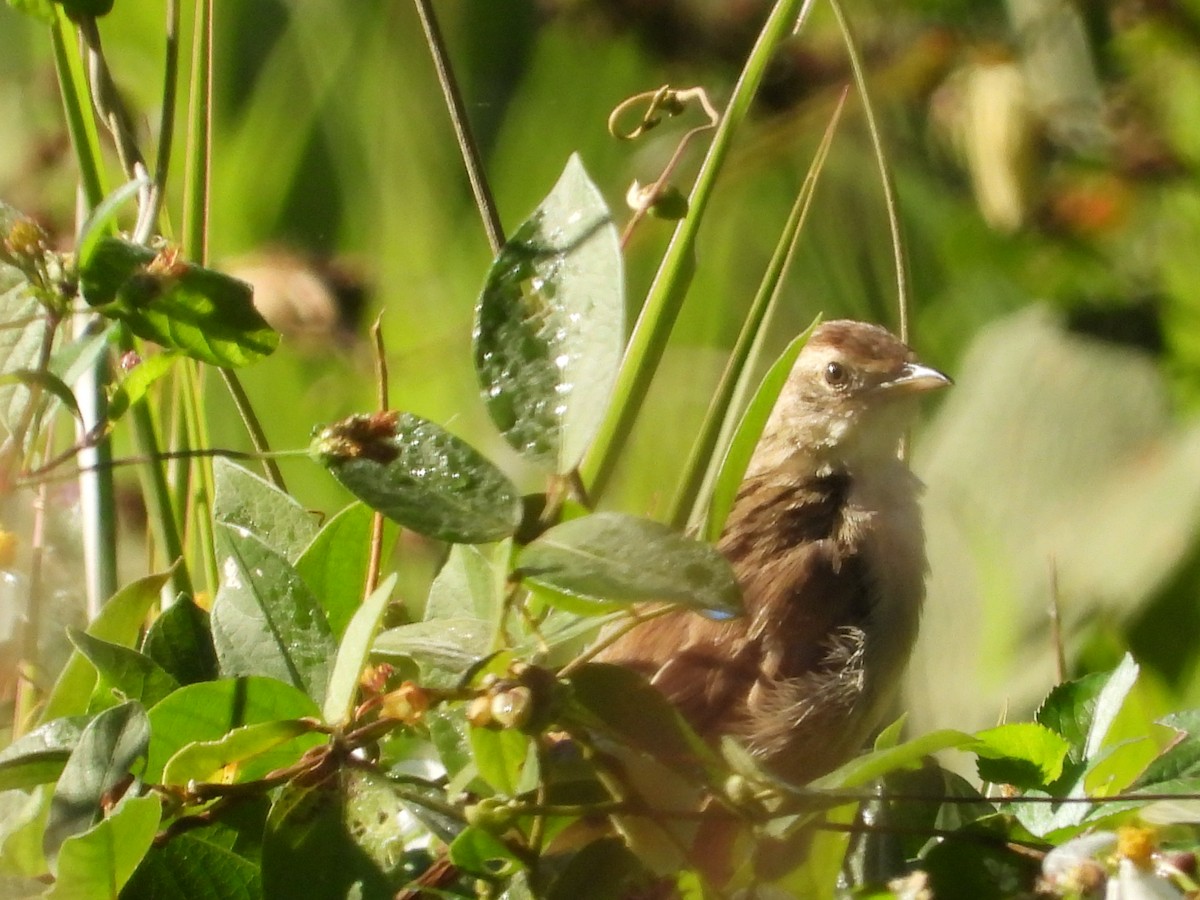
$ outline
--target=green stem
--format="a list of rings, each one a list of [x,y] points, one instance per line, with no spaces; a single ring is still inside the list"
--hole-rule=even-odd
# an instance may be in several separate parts
[[[677,226],[633,331],[614,390],[615,403],[611,407],[579,471],[595,503],[604,492],[642,406],[685,297],[694,268],[694,246],[699,227],[737,129],[744,120],[777,46],[789,35],[798,18],[806,14],[813,0],[777,0],[746,62],[700,170],[690,197],[688,214]]]
[[[474,197],[493,255],[498,255],[505,241],[504,232],[496,204],[488,183],[478,148],[471,131],[464,102],[451,66],[443,37],[430,0],[414,0],[422,24],[446,105],[450,115]]]
[[[80,491],[84,513],[83,531],[89,617],[96,615],[101,604],[115,592],[117,584],[117,555],[115,491],[111,469],[105,464],[112,459],[111,441],[106,437],[86,451],[86,458],[93,470],[80,476]],[[69,25],[61,7],[56,7],[51,36],[56,71],[68,129],[77,163],[85,210],[80,219],[102,202],[106,192],[100,159],[99,136],[87,97],[88,85],[79,56],[68,50],[66,34]],[[107,358],[103,356],[75,389],[82,408],[89,414],[81,429],[86,432],[105,418],[107,407],[106,387],[110,377]]]
[[[860,54],[839,0],[828,0],[835,16],[846,47],[857,90],[862,100],[864,112],[880,176],[891,237],[897,285],[898,322],[900,339],[907,342],[909,338],[909,300],[907,284],[907,269],[894,185],[870,95]]]
[[[726,427],[735,394],[742,383],[749,362],[761,344],[764,323],[775,306],[787,268],[792,258],[813,198],[818,177],[828,153],[846,98],[843,92],[790,212],[722,375],[684,469],[684,473],[668,514],[667,522],[677,529],[696,521],[697,501],[710,474],[716,470],[717,450],[721,435],[727,431]]]

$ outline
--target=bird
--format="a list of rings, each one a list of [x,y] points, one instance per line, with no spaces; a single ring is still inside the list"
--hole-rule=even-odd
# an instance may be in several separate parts
[[[909,347],[884,327],[852,320],[832,320],[817,326],[800,352],[759,439],[717,545],[730,563],[743,592],[744,615],[721,621],[682,609],[648,619],[613,641],[597,659],[636,669],[673,703],[700,736],[714,742],[727,735],[742,743],[766,772],[791,784],[807,784],[857,755],[893,705],[918,630],[927,566],[919,505],[921,484],[898,452],[915,417],[918,397],[953,383],[945,374],[920,362]]]

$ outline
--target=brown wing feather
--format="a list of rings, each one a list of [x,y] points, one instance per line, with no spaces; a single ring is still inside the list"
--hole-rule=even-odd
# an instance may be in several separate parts
[[[843,514],[849,489],[849,477],[840,473],[789,484],[770,474],[746,480],[738,493],[720,548],[732,563],[743,588],[747,615],[731,621],[715,621],[682,611],[647,622],[605,652],[603,659],[639,668],[681,711],[700,733],[709,736],[728,733],[746,738],[757,733],[766,738],[751,749],[770,757],[784,748],[789,728],[799,727],[812,710],[804,709],[803,691],[846,665],[846,635],[869,615],[870,586],[865,564],[843,541]],[[763,720],[770,715],[781,723],[763,735]]]

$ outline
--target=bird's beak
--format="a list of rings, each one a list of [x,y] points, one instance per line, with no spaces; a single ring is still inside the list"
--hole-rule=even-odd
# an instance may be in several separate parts
[[[880,387],[888,392],[901,394],[920,393],[949,386],[954,383],[948,376],[937,370],[919,363],[907,363],[897,376],[881,384]]]

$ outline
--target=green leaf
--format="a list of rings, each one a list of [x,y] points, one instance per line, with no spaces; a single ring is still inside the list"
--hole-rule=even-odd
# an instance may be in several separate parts
[[[151,734],[144,777],[147,782],[161,782],[166,763],[180,750],[195,742],[218,741],[235,729],[248,725],[306,718],[318,718],[321,712],[311,698],[291,685],[269,678],[247,677],[198,683],[180,688],[149,711]],[[294,762],[308,748],[323,742],[322,736],[304,735],[273,753],[261,755],[242,768],[241,776],[250,779]]]
[[[181,684],[189,684],[218,678],[219,670],[207,612],[196,604],[190,597],[180,596],[156,618],[147,633],[142,651]]]
[[[346,830],[359,850],[390,880],[397,880],[406,862],[407,845],[413,841],[416,831],[408,820],[412,798],[423,795],[428,800],[430,795],[411,786],[396,784],[377,772],[365,769],[348,769],[343,772],[342,782],[345,799],[344,813]]]
[[[1028,854],[1023,854],[993,842],[962,840],[942,842],[933,846],[921,861],[921,867],[929,874],[931,893],[939,897],[969,897],[973,900],[1006,900],[1015,897],[1029,895],[1040,872],[1039,862]]]
[[[99,689],[108,688],[116,691],[128,700],[136,700],[146,707],[150,707],[179,687],[178,682],[149,657],[135,650],[91,636],[77,629],[67,628],[67,634],[72,643],[95,667],[100,677]]]
[[[17,369],[0,375],[0,388],[10,385],[36,386],[46,393],[59,400],[78,421],[83,419],[73,392],[62,380],[50,372],[27,369]]]
[[[624,302],[622,260],[617,231],[605,203],[576,155],[572,155],[560,179],[532,216],[507,241],[490,269],[477,310],[474,343],[475,365],[489,413],[508,442],[522,454],[566,474],[578,465],[608,407],[624,343]]]
[[[311,444],[310,455],[327,468],[344,486],[367,505],[420,534],[455,543],[485,543],[512,535],[521,520],[521,501],[517,489],[502,472],[468,444],[433,423],[408,413],[382,413],[365,416],[354,416],[323,428]]]
[[[109,816],[89,830],[69,838],[63,842],[57,861],[57,877],[53,887],[46,896],[50,900],[96,900],[100,898],[115,898],[150,848],[162,817],[162,803],[157,796],[126,797]]]
[[[28,281],[20,280],[0,295],[0,375],[35,369],[38,361],[46,325],[41,306],[33,295]],[[28,388],[19,379],[15,382],[0,383],[0,424],[6,436],[11,435],[22,419],[29,397]],[[0,267],[0,277],[7,271]]]
[[[241,726],[213,741],[198,741],[187,744],[170,758],[164,768],[162,779],[163,784],[185,785],[192,781],[246,781],[241,774],[246,762],[274,750],[297,737],[315,733],[313,720],[290,719]],[[238,777],[230,779],[226,776],[232,767],[238,771]]]
[[[109,400],[107,415],[109,421],[114,422],[124,415],[130,407],[143,399],[151,386],[158,380],[169,372],[178,357],[175,353],[163,352],[143,357],[133,369],[127,373],[116,386]]]
[[[106,236],[100,239],[86,263],[80,267],[80,284],[85,300],[104,315],[124,322],[135,335],[206,363],[227,368],[243,366],[273,353],[279,338],[253,306],[251,286],[221,273],[175,260],[169,251],[157,252],[123,240]]]
[[[804,332],[791,341],[776,361],[772,364],[743,414],[730,442],[715,481],[703,535],[714,542],[720,537],[753,453],[772,410],[800,352],[819,323],[818,318]]]
[[[1075,763],[1086,765],[1094,761],[1103,745],[1103,741],[1137,679],[1138,666],[1127,653],[1121,663],[1113,672],[1096,674],[1055,686],[1035,714],[1036,721],[1063,736],[1071,745],[1070,760]]]
[[[569,679],[571,716],[587,728],[600,728],[618,736],[625,743],[672,765],[685,765],[709,759],[711,754],[707,747],[694,733],[674,706],[639,674],[623,667],[606,664],[587,664],[576,670]]]
[[[348,721],[354,708],[361,674],[367,662],[373,642],[397,582],[397,575],[393,573],[364,601],[351,620],[341,641],[331,673],[324,705],[324,715],[326,723],[337,724]]]
[[[512,874],[520,865],[519,860],[500,838],[485,829],[469,826],[462,830],[449,846],[449,859],[455,866],[468,873],[480,877],[489,878],[502,877]]]
[[[324,610],[333,634],[340,638],[352,617],[361,604],[370,554],[370,543],[374,513],[363,504],[357,502],[348,506],[324,524],[294,564],[298,573],[314,594]],[[393,543],[396,526],[390,521],[385,521],[384,547]]]
[[[648,875],[646,868],[632,851],[619,838],[608,837],[592,841],[575,853],[557,874],[547,890],[539,895],[547,900],[616,900],[636,894],[632,889],[634,884]],[[604,877],[596,877],[602,872]]]
[[[395,656],[413,660],[419,667],[421,684],[434,689],[451,689],[457,686],[464,672],[490,652],[490,635],[488,626],[476,619],[458,618],[414,623],[386,630],[375,640],[374,653],[384,656]]]
[[[212,605],[211,621],[214,644],[222,673],[227,676],[262,675],[273,677],[305,690],[317,703],[323,702],[337,648],[319,604],[283,555],[246,530],[219,523],[216,530],[222,581]]]
[[[101,817],[103,798],[131,774],[136,763],[145,756],[150,736],[150,725],[145,712],[139,704],[131,702],[99,713],[84,729],[64,768],[55,790],[44,837],[44,849],[48,858],[55,857],[66,839],[90,829]]]
[[[967,747],[975,741],[975,737],[966,733],[949,729],[931,732],[889,749],[867,753],[845,764],[834,771],[812,782],[807,788],[814,791],[829,790],[837,791],[861,786],[891,772],[919,765],[924,757],[942,750]]]
[[[136,178],[122,185],[105,197],[91,212],[87,219],[79,230],[75,253],[78,267],[85,268],[89,266],[102,238],[110,235],[117,230],[117,217],[121,208],[142,190],[150,187],[152,183],[149,178]]]
[[[564,595],[594,603],[666,600],[723,617],[742,613],[740,588],[728,561],[711,545],[692,540],[659,523],[649,520],[617,513],[598,513],[563,523],[549,530],[520,553],[518,573],[528,582]]]
[[[150,900],[169,897],[173,900],[259,900],[263,897],[259,866],[255,859],[249,858],[221,838],[221,827],[211,826],[174,835],[170,841],[151,848],[135,872],[122,896],[128,900]]]
[[[446,561],[431,584],[424,615],[424,620],[463,618],[475,618],[494,631],[498,630],[503,607],[508,568],[507,563],[512,547],[511,541],[503,541],[493,548],[482,549],[478,546],[458,544],[452,547]]]
[[[353,775],[345,774],[332,784],[309,788],[292,783],[284,787],[272,806],[264,836],[262,859],[263,897],[303,897],[324,898],[345,897],[356,882],[361,883],[361,896],[370,898],[392,896],[385,875],[358,845],[346,823],[346,799],[343,781]]]
[[[510,728],[500,729],[470,727],[469,738],[473,757],[480,776],[499,794],[514,796],[520,793],[519,787],[522,783],[524,770],[530,763],[531,743],[529,737],[519,730]],[[533,769],[537,770],[537,759],[535,751],[532,761]]]
[[[1047,727],[1034,723],[1013,723],[979,732],[976,736],[981,743],[972,748],[979,758],[978,771],[982,780],[997,784],[1009,784],[1023,789],[1042,788],[1058,779],[1062,773],[1070,746],[1067,740]]]
[[[159,598],[161,590],[169,578],[169,574],[158,574],[145,577],[124,587],[103,604],[98,614],[86,630],[88,635],[123,646],[134,646],[147,613]],[[80,653],[74,650],[59,676],[42,711],[40,722],[85,713],[97,681],[96,668]]]
[[[77,745],[88,720],[83,717],[69,717],[54,720],[39,727],[15,741],[0,752],[0,791],[29,788],[39,784],[51,783],[58,779],[71,753]]]
[[[296,561],[319,532],[315,517],[293,498],[256,474],[226,459],[218,458],[213,461],[214,494],[213,515],[215,521],[225,525],[240,527],[250,532],[290,562]]]

